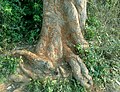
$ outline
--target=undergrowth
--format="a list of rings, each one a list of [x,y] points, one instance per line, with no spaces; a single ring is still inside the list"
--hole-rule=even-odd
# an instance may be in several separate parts
[[[38,34],[40,33],[42,22],[42,0],[31,0],[29,3],[29,0],[0,0],[0,39],[1,37],[0,42],[0,46],[4,47],[3,41],[7,43],[14,43],[22,41],[23,42],[27,42],[29,44],[34,44],[36,43],[38,38],[39,38],[39,36]]]
[[[71,80],[65,79],[61,79],[53,80],[47,79],[44,81],[36,80],[32,80],[26,87],[27,90],[23,90],[26,92],[88,92],[86,89],[79,85],[80,84],[75,81],[76,80],[70,79]]]
[[[0,82],[2,82],[6,81],[6,77],[7,79],[11,74],[15,74],[18,64],[18,62],[20,59],[19,58],[15,58],[8,56],[0,56]]]
[[[120,87],[120,33],[119,31],[120,29],[119,23],[120,24],[119,12],[120,4],[119,0],[106,0],[108,1],[103,0],[99,1],[93,0],[89,0],[88,5],[88,18],[86,22],[86,30],[84,31],[85,37],[89,43],[90,44],[90,48],[86,50],[82,49],[80,44],[79,44],[74,47],[78,50],[77,51],[80,56],[85,62],[84,62],[88,68],[90,72],[90,74],[93,78],[94,84],[95,87],[96,85],[99,89],[97,90],[102,90],[110,92],[114,92],[116,90],[120,90],[119,85]],[[2,81],[6,78],[11,74],[15,73],[15,71],[17,67],[19,58],[14,58],[10,56],[3,56],[2,51],[12,49],[16,46],[16,43],[25,42],[28,44],[35,44],[37,41],[41,29],[42,19],[42,0],[31,0],[29,3],[29,0],[0,0],[0,55],[0,81]],[[63,79],[65,80],[59,80],[59,79],[54,81],[50,80],[49,79],[43,82],[42,83],[39,79],[37,80],[31,80],[31,81],[26,87],[26,88],[25,92],[90,92],[78,84],[74,79],[72,80]]]

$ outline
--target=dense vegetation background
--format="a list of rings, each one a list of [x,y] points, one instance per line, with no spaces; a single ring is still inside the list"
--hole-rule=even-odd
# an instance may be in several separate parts
[[[82,50],[79,44],[75,46],[78,50],[78,54],[82,54],[81,58],[84,59],[87,66],[94,81],[94,86],[92,91],[97,92],[97,91],[102,92],[102,91],[113,92],[118,92],[120,89],[120,24],[120,4],[119,0],[89,0],[88,3],[88,17],[86,25],[86,30],[84,33],[85,37],[88,41],[90,44],[90,49],[86,50]],[[21,58],[16,58],[6,55],[6,53],[10,50],[18,48],[20,45],[20,47],[29,46],[36,44],[37,40],[38,40],[42,24],[42,0],[0,0],[0,82],[6,82],[6,78],[11,74],[15,73],[18,62]],[[57,80],[57,81],[46,80],[46,82],[42,83],[38,80],[31,80],[30,84],[26,86],[27,90],[27,91],[24,92],[41,92],[54,92],[74,92],[84,92],[88,92],[88,90],[82,87],[74,80],[66,80],[66,79],[62,81]]]

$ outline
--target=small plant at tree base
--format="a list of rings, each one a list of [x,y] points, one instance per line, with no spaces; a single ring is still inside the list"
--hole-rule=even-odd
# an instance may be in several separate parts
[[[5,81],[2,79],[4,79],[10,76],[10,75],[15,73],[18,66],[18,61],[21,59],[11,57],[9,56],[0,56],[0,81]]]
[[[88,92],[86,89],[79,85],[81,84],[77,83],[74,79],[68,79],[70,80],[66,79],[60,79],[52,80],[48,78],[44,80],[36,79],[38,80],[31,80],[31,81],[27,86],[26,84],[25,92]]]

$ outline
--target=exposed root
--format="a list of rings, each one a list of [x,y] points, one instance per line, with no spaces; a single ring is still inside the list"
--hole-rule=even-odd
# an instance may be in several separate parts
[[[28,83],[32,79],[36,79],[41,78],[43,79],[48,77],[52,79],[56,79],[62,77],[66,78],[67,77],[74,76],[76,80],[78,80],[82,86],[85,86],[86,88],[90,88],[93,84],[91,76],[88,74],[88,70],[83,62],[78,55],[76,55],[72,52],[70,48],[66,47],[64,53],[65,51],[64,56],[65,56],[64,60],[68,62],[61,61],[63,62],[57,62],[54,64],[58,64],[54,66],[52,62],[50,61],[44,56],[43,59],[39,56],[31,52],[24,50],[17,50],[12,52],[12,55],[16,55],[16,54],[20,55],[24,57],[28,60],[29,60],[28,62],[24,61],[20,61],[19,64],[19,68],[22,73],[21,75],[21,73],[16,76],[16,75],[11,76],[10,79],[11,81],[16,83],[20,83],[22,82],[24,84]],[[22,92],[23,87],[21,86],[18,88],[14,89],[14,91],[12,92]],[[68,65],[69,63],[70,67]]]
[[[15,50],[11,52],[11,54],[16,55],[18,54],[19,55],[23,56],[29,60],[32,61],[36,59],[41,58],[39,56],[29,51],[25,50]]]
[[[74,54],[69,47],[65,46],[65,52],[64,50],[65,54],[66,57],[65,58],[67,62],[68,62],[71,67],[72,72],[74,77],[75,77],[75,79],[79,81],[81,85],[87,87],[85,88],[90,88],[93,84],[92,78],[91,77],[88,73],[88,70],[83,62],[80,58],[79,56]]]
[[[70,65],[72,69],[73,75],[76,79],[76,80],[80,81],[80,83],[81,85],[87,87],[85,88],[90,88],[93,84],[91,76],[88,74],[88,71],[86,67],[82,61],[81,61],[78,56],[74,57],[71,57],[68,62]],[[79,63],[78,60],[78,58],[79,59]]]
[[[32,69],[28,68],[28,70],[26,66],[26,69],[23,63],[24,62],[20,62],[20,68],[25,75],[29,78],[33,79],[37,79],[37,75],[31,71],[30,70]]]
[[[3,84],[0,84],[0,92],[6,92],[7,86],[4,82]]]

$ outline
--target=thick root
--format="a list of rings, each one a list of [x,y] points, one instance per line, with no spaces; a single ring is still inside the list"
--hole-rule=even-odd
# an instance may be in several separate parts
[[[85,88],[90,88],[93,84],[92,77],[88,74],[88,70],[85,65],[80,58],[76,55],[73,55],[70,57],[71,56],[67,57],[67,60],[69,64],[71,67],[73,75],[75,78],[75,79],[79,81],[81,85],[87,87]]]
[[[0,92],[6,92],[7,86],[4,82],[3,84],[0,84]]]
[[[74,77],[75,77],[75,79],[79,81],[81,85],[87,87],[85,88],[90,88],[93,84],[92,78],[91,77],[88,73],[88,70],[83,62],[78,55],[75,55],[71,50],[71,49],[66,46],[64,55],[66,56],[65,59],[65,61],[67,61],[71,68],[70,70],[68,69],[67,71],[65,67],[69,67],[67,66],[69,65],[61,64],[58,62],[54,64],[56,64],[58,65],[53,65],[53,63],[46,58],[45,56],[41,58],[42,57],[31,52],[24,50],[17,50],[11,53],[13,54],[15,54],[13,55],[18,54],[24,57],[30,61],[28,62],[20,62],[20,69],[22,70],[23,74],[29,78],[34,79],[41,78],[52,77],[50,78],[55,79],[59,77],[67,77],[71,74],[69,73],[72,72]]]

